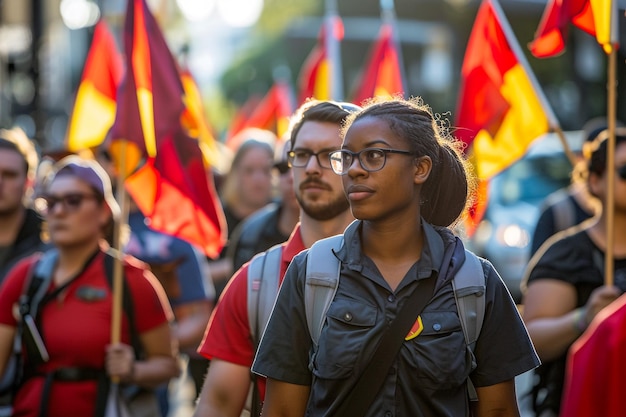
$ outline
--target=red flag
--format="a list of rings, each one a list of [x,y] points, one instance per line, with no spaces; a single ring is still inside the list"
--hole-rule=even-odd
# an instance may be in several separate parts
[[[320,31],[318,42],[305,61],[302,67],[298,79],[299,91],[298,103],[302,104],[309,98],[314,98],[320,100],[332,100],[331,81],[331,64],[326,46],[327,41],[325,36],[329,36],[326,29],[327,25],[323,25]],[[339,42],[343,37],[343,23],[338,17],[334,17],[330,26],[332,29],[330,36],[334,37],[334,41]]]
[[[272,87],[261,101],[257,103],[251,114],[247,117],[243,123],[240,123],[237,130],[233,129],[229,132],[229,138],[226,143],[229,148],[233,149],[237,149],[240,144],[231,142],[241,130],[248,128],[258,128],[273,131],[280,140],[286,132],[289,124],[289,119],[294,110],[291,97],[291,92],[289,86],[285,82],[277,81]]]
[[[535,39],[529,46],[531,53],[538,58],[544,58],[559,55],[564,51],[567,29],[570,23],[591,35],[596,37],[607,53],[618,43],[617,28],[617,11],[616,2],[612,0],[550,0],[545,10],[536,33]]]
[[[255,94],[250,96],[240,108],[236,112],[231,122],[226,138],[225,145],[232,150],[234,151],[238,148],[233,145],[231,141],[236,134],[245,128],[246,122],[254,111],[254,110],[261,102],[263,98]]]
[[[358,86],[353,102],[357,103],[361,103],[365,100],[372,97],[390,97],[396,94],[404,94],[404,88],[398,51],[393,36],[393,27],[387,23],[382,25],[378,39],[371,52],[367,67]]]
[[[127,190],[141,211],[150,221],[150,227],[188,241],[202,248],[206,255],[216,259],[224,245],[226,236],[226,224],[220,201],[217,196],[211,171],[205,165],[197,141],[189,137],[181,130],[161,141],[156,158],[151,158],[135,173],[128,178],[125,184]]]
[[[100,20],[95,27],[91,45],[87,56],[68,127],[66,140],[67,148],[70,152],[75,152],[100,145],[104,140],[115,119],[115,105],[117,89],[123,75],[123,60],[116,43],[104,20]]]
[[[124,34],[127,71],[118,95],[118,109],[111,136],[113,140],[123,139],[135,145],[143,156],[155,157],[157,150],[157,141],[170,136],[179,129],[181,115],[184,109],[183,96],[183,89],[177,65],[169,50],[166,42],[154,17],[150,12],[145,0],[128,0]]]
[[[475,206],[471,209],[466,228],[469,235],[474,231],[483,214],[487,199],[486,192],[489,179],[523,156],[531,142],[548,131],[548,120],[539,97],[527,72],[512,48],[511,42],[503,29],[504,17],[498,13],[490,1],[484,1],[479,10],[467,46],[462,69],[462,78],[455,124],[457,126],[456,135],[468,145],[467,150],[473,160],[479,181],[478,193],[473,198]]]
[[[560,417],[586,417],[591,416],[614,417],[620,417],[624,415],[623,398],[625,388],[626,362],[624,355],[626,348],[626,296],[621,296],[598,314],[588,329],[570,348],[566,370],[564,389],[562,399]]]
[[[125,24],[126,76],[120,88],[117,116],[111,137],[114,142],[119,139],[127,140],[145,163],[125,181],[126,188],[154,229],[179,237],[201,247],[208,256],[216,257],[225,243],[226,230],[224,216],[213,186],[210,169],[205,165],[198,141],[189,137],[183,130],[181,119],[185,105],[183,101],[185,95],[178,67],[154,18],[150,12],[145,0],[129,0]]]

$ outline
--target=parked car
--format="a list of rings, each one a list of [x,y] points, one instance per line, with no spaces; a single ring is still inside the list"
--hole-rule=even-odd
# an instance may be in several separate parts
[[[531,239],[539,216],[542,202],[551,193],[569,184],[572,166],[565,153],[562,145],[555,133],[549,133],[534,141],[525,155],[515,163],[490,180],[487,208],[483,219],[472,236],[466,240],[467,247],[478,255],[490,260],[500,274],[516,302],[521,302],[520,283],[529,260]],[[580,152],[583,136],[582,131],[565,132],[565,136],[573,152]]]

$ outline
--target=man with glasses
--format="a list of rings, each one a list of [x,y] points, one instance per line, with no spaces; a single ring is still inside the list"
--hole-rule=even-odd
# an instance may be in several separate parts
[[[288,154],[288,161],[292,168],[294,191],[300,206],[300,222],[295,228],[288,241],[281,246],[279,279],[281,280],[293,256],[320,239],[342,233],[353,219],[343,189],[340,177],[333,173],[329,156],[333,152],[339,150],[341,145],[341,126],[351,112],[360,109],[352,104],[312,100],[301,106],[293,116],[290,131],[291,148]],[[250,262],[237,272],[222,295],[214,311],[199,351],[212,361],[195,412],[195,416],[222,416],[239,417],[244,410],[251,383],[251,367],[260,333],[253,337],[248,317],[248,275]],[[258,377],[252,389],[257,389],[258,396],[261,402],[264,396],[265,381]],[[257,415],[258,401],[252,401],[253,415]],[[273,300],[258,300],[273,304]],[[253,281],[260,285],[261,281]]]

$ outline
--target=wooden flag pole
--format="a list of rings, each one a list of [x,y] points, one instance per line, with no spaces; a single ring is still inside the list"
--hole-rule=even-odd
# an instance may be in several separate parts
[[[497,15],[504,33],[519,63],[524,69],[539,100],[543,110],[548,120],[549,128],[555,132],[559,138],[564,148],[564,151],[574,166],[576,159],[561,129],[560,124],[553,111],[538,82],[535,77],[514,33],[497,0],[491,0],[494,10]]]
[[[113,298],[111,328],[111,344],[121,343],[121,326],[123,295],[123,247],[122,236],[128,217],[128,210],[127,195],[124,184],[126,179],[126,160],[127,140],[119,141],[120,147],[118,168],[116,197],[120,206],[120,218],[115,222],[114,233],[114,254],[113,277],[112,290]],[[113,377],[111,382],[119,383],[119,378]]]
[[[607,180],[607,192],[606,201],[603,208],[605,215],[606,226],[605,227],[606,239],[605,262],[605,286],[612,286],[614,282],[614,228],[615,174],[615,153],[616,105],[616,78],[617,56],[617,48],[613,47],[608,57],[607,103],[608,133],[606,168],[605,173]]]
[[[552,128],[553,129],[560,141],[564,149],[565,154],[573,167],[578,163],[578,159],[571,149],[566,139],[563,131],[559,125]]]

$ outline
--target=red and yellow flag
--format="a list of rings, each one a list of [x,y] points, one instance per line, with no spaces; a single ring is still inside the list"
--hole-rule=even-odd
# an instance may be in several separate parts
[[[456,114],[456,134],[467,146],[467,151],[474,164],[479,183],[466,223],[466,231],[470,237],[483,216],[487,202],[488,180],[523,156],[531,142],[549,130],[549,121],[529,74],[521,63],[512,47],[513,40],[509,40],[503,28],[504,18],[489,0],[483,2],[478,12],[467,46],[462,69],[461,87]]]
[[[232,139],[236,138],[238,133],[247,128],[257,128],[267,130],[274,132],[279,139],[282,139],[289,126],[289,119],[295,109],[292,103],[291,92],[289,85],[281,81],[276,81],[272,87],[261,101],[257,102],[250,114],[246,116],[244,122],[239,122],[236,129],[231,128],[226,144],[231,149],[236,150],[241,143],[234,143]]]
[[[126,188],[144,215],[150,219],[152,228],[188,241],[203,249],[208,256],[217,257],[225,242],[226,234],[226,224],[221,206],[214,188],[211,170],[206,164],[197,139],[189,137],[190,128],[198,125],[198,109],[192,109],[193,93],[185,92],[178,66],[171,53],[157,23],[144,0],[128,0],[124,38],[126,57],[126,76],[119,90],[117,113],[111,137],[112,145],[119,144],[123,139],[135,153],[129,164],[133,173],[125,181]],[[111,153],[119,159],[119,154],[113,149]]]
[[[618,45],[617,2],[613,0],[550,0],[545,9],[534,39],[528,47],[533,55],[539,58],[551,57],[561,54],[565,48],[565,40],[568,26],[571,23],[580,29],[595,37],[607,54]]]
[[[366,69],[357,88],[353,101],[355,103],[361,103],[365,100],[372,97],[390,97],[395,95],[404,93],[404,84],[400,64],[399,54],[395,42],[393,35],[393,27],[388,22],[382,25],[378,39],[371,52]]]
[[[86,60],[75,100],[74,107],[69,122],[66,140],[67,151],[75,152],[100,145],[104,140],[115,119],[117,89],[123,75],[123,60],[115,41],[104,20],[100,20],[95,27],[91,45]]]
[[[184,91],[184,99],[185,107],[181,117],[181,123],[190,137],[197,138],[201,149],[206,161],[209,166],[217,166],[221,155],[218,143],[215,139],[212,128],[209,124],[205,116],[205,111],[200,92],[198,87],[190,71],[186,68],[181,70],[181,79]]]
[[[500,17],[496,13],[491,1],[487,0],[483,2],[478,12],[468,43],[461,72],[461,86],[456,115],[456,135],[467,145],[474,158],[479,179],[489,179],[523,156],[531,142],[549,130],[549,124],[540,99],[526,70],[521,64],[501,26]]]
[[[126,75],[118,97],[118,109],[111,136],[113,140],[122,139],[135,146],[139,154],[149,157],[156,157],[158,141],[171,135],[179,129],[181,115],[185,107],[183,100],[184,93],[177,65],[168,48],[167,44],[155,19],[144,0],[128,0],[125,24],[124,39],[126,58]]]
[[[318,42],[305,61],[301,69],[298,79],[299,90],[298,103],[302,104],[309,98],[314,98],[320,100],[330,100],[334,98],[332,97],[331,82],[332,78],[330,57],[326,47],[327,43],[326,36],[331,36],[334,42],[342,41],[344,32],[343,24],[340,18],[334,17],[331,22],[332,33],[327,33],[327,25],[323,25],[320,31]]]
[[[217,258],[226,240],[227,228],[223,211],[214,186],[212,171],[206,167],[196,139],[191,138],[181,129],[172,135],[161,140],[156,158],[149,158],[143,166],[126,180],[125,187],[143,214],[150,219],[150,227],[194,244],[201,248],[208,257]]]

